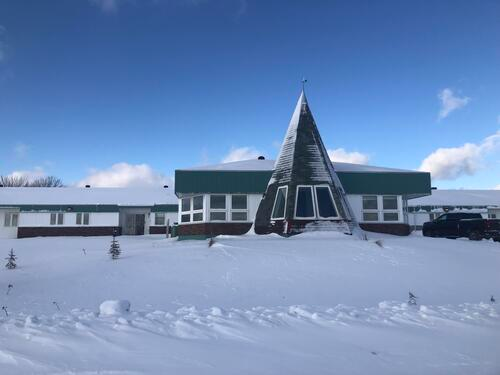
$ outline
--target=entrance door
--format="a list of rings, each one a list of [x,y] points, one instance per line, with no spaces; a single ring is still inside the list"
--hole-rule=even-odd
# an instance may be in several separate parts
[[[144,235],[145,219],[145,215],[143,214],[135,214],[135,234],[138,235]]]
[[[143,214],[127,214],[125,218],[125,229],[124,234],[131,235],[144,235],[145,229],[145,215]]]

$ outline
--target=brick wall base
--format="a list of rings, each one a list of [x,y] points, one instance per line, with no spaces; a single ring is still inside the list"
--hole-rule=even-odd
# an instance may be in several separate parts
[[[251,227],[253,223],[201,223],[197,224],[189,224],[179,225],[177,232],[180,239],[183,239],[180,237],[197,238],[207,238],[219,235],[241,235],[247,233]]]
[[[117,235],[121,235],[121,227],[93,227],[89,226],[75,227],[61,227],[55,226],[53,227],[18,227],[18,238],[54,236],[111,236],[115,230]]]
[[[166,234],[166,226],[150,226],[149,229],[149,233],[152,234]]]
[[[382,233],[397,235],[402,236],[408,236],[412,230],[408,224],[394,223],[391,224],[387,223],[360,223],[360,227],[365,231]]]

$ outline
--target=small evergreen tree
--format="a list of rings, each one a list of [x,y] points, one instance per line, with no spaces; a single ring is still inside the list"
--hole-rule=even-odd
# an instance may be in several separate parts
[[[8,257],[4,259],[6,259],[8,261],[6,265],[4,266],[8,269],[14,269],[17,267],[16,262],[17,258],[14,253],[12,248],[11,250]]]
[[[417,305],[417,298],[419,297],[415,296],[410,290],[409,295],[409,299],[408,304],[411,305]]]
[[[109,251],[109,253],[112,259],[118,259],[121,253],[120,245],[119,244],[117,240],[115,235],[113,233],[113,236],[111,244]]]

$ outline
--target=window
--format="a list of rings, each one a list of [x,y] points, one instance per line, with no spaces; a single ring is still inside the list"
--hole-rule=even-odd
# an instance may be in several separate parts
[[[384,212],[383,215],[384,221],[397,221],[399,220],[399,216],[397,212]]]
[[[397,210],[398,208],[398,203],[397,196],[383,196],[383,209],[386,210]]]
[[[183,212],[190,211],[191,202],[191,198],[183,198],[181,201],[181,211]]]
[[[331,192],[329,186],[315,186],[316,194],[316,198],[319,218],[333,218],[338,217],[337,211],[335,206]]]
[[[231,215],[231,220],[234,221],[247,221],[247,212],[232,212]]]
[[[283,187],[279,187],[277,191],[273,209],[271,218],[274,219],[284,219],[285,215],[285,210],[287,191],[287,186],[281,186]]]
[[[363,221],[374,221],[393,222],[397,222],[400,220],[399,205],[399,197],[396,195],[378,196],[374,195],[362,196],[362,209]]]
[[[362,206],[363,210],[377,210],[378,208],[377,200],[377,196],[363,196],[362,199]]]
[[[236,195],[231,195],[231,221],[247,221],[248,216],[247,205],[248,207],[247,199],[247,195],[240,194]]]
[[[90,214],[88,213],[77,213],[76,216],[76,224],[78,225],[82,225],[83,222],[83,225],[89,225],[89,218]]]
[[[6,212],[4,218],[4,226],[7,227],[17,227],[18,225],[18,213],[10,213]]]
[[[300,218],[314,218],[315,216],[312,186],[298,186],[297,189],[296,202],[295,213],[295,217]]]
[[[495,213],[491,213],[487,215],[489,216],[488,217],[491,219],[496,219],[496,214]]]
[[[194,222],[198,222],[203,221],[203,216],[204,196],[202,195],[186,198],[182,198],[181,203],[181,213],[182,211],[181,220],[182,223]]]
[[[197,196],[193,197],[193,210],[202,210],[203,208],[203,196]]]
[[[215,211],[211,211],[210,214],[210,220],[213,221],[225,221],[226,219],[226,213],[225,211],[221,212]]]
[[[376,212],[363,212],[363,221],[378,221],[378,213]]]
[[[210,198],[210,208],[213,209],[225,209],[226,207],[226,196],[224,195],[211,195]]]
[[[210,195],[210,221],[227,221],[226,204],[226,195],[218,194],[220,195]]]
[[[64,213],[51,213],[50,216],[50,225],[63,225],[64,221]]]
[[[165,213],[161,213],[157,212],[156,214],[155,212],[155,225],[160,226],[164,226],[165,224]]]
[[[384,211],[383,214],[383,221],[399,221],[398,202],[398,197],[394,195],[395,196],[383,196],[382,199],[382,207]]]

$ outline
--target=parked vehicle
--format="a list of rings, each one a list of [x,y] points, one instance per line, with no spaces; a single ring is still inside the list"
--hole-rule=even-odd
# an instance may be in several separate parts
[[[452,238],[467,237],[471,240],[492,239],[500,243],[500,219],[483,219],[480,213],[447,213],[437,217],[434,221],[423,223],[423,235],[430,237],[441,237]]]

